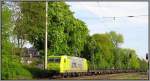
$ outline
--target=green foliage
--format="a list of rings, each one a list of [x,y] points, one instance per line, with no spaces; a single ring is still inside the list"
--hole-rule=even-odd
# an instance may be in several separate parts
[[[94,55],[94,51],[97,51],[95,49],[96,47],[96,43],[94,39],[90,36],[89,35],[86,39],[86,41],[84,45],[84,51],[83,49],[81,57],[83,57],[90,61],[92,61],[92,58],[91,60],[93,53]]]
[[[12,25],[11,18],[12,14],[11,10],[7,7],[8,6],[4,4],[2,7],[2,54],[1,52],[2,56],[2,62],[1,66],[2,72],[1,70],[2,78],[3,80],[12,79],[31,79],[32,77],[30,73],[25,69],[22,66],[18,60],[18,57],[15,56],[13,52],[14,43],[13,45],[10,41],[11,40],[9,40],[12,33]]]
[[[114,50],[113,44],[110,39],[110,38],[109,34],[97,34],[93,35],[93,38],[95,39],[97,47],[97,49],[99,49],[99,51],[97,51],[95,58],[98,60],[99,59],[98,63],[99,62],[101,62],[96,64],[99,64],[100,68],[104,68],[105,69],[114,67],[113,66],[113,59],[114,61],[113,52],[113,48]]]
[[[1,71],[2,75],[2,79],[5,80],[10,80],[25,79],[32,79],[32,76],[29,71],[28,73],[28,70],[24,69],[20,63],[15,61],[15,60],[10,59],[11,57],[6,55],[2,57],[2,73]]]
[[[120,34],[115,33],[117,32],[112,31],[108,33],[110,37],[109,37],[111,41],[113,44],[114,49],[113,50],[113,55],[114,53],[113,57],[114,55],[114,60],[113,65],[114,63],[114,68],[119,68],[117,69],[121,68],[121,61],[120,56],[122,56],[118,53],[120,52],[119,48],[119,44],[123,43],[123,36]]]
[[[123,43],[123,36],[120,34],[115,33],[117,32],[112,31],[112,32],[101,34],[95,34],[92,36],[91,37],[89,36],[86,43],[84,47],[83,56],[81,57],[88,58],[86,59],[90,60],[90,68],[93,69],[113,69],[111,68],[118,69],[138,69],[140,68],[138,58],[135,51],[131,49],[127,49],[121,48],[120,49],[119,44]]]
[[[120,34],[115,33],[117,32],[112,31],[108,33],[110,36],[110,38],[113,44],[115,45],[113,46],[117,48],[119,44],[119,43],[123,43],[123,36]]]
[[[32,75],[25,69],[24,69],[18,60],[19,58],[16,57],[13,53],[12,48],[12,44],[8,41],[6,40],[1,42],[3,42],[2,48],[3,46],[2,51],[2,65],[1,63],[2,67],[1,65],[2,69],[1,73],[2,75],[2,79],[6,80],[7,79],[11,80],[12,79],[31,79],[32,77]]]
[[[21,39],[25,39],[30,41],[30,43],[33,43],[35,47],[39,49],[44,47],[44,42],[40,42],[36,40],[44,41],[42,40],[44,40],[43,36],[44,38],[45,21],[45,3],[43,2],[21,2],[18,4],[21,10],[21,12],[17,14],[19,15],[19,16],[16,21],[16,25],[15,23],[16,26],[14,30],[14,32],[20,40]],[[39,45],[41,46],[38,46]]]
[[[48,29],[48,38],[50,39],[48,44],[50,45],[49,50],[53,53],[51,54],[58,55],[65,54],[69,55],[80,56],[80,53],[83,49],[84,44],[86,37],[88,33],[88,30],[85,24],[85,23],[80,20],[76,19],[73,15],[73,13],[69,10],[69,6],[67,5],[63,2],[50,2],[49,5],[48,18],[49,22]],[[77,53],[77,55],[74,54]]]
[[[119,60],[120,64],[120,67],[118,68],[128,69],[129,65],[130,58],[129,57],[129,50],[128,52],[129,49],[120,48],[119,51],[119,56],[120,62]]]
[[[149,68],[148,62],[146,60],[142,59],[138,59],[139,61],[140,68],[138,68],[142,71],[147,71]]]
[[[41,69],[34,67],[28,66],[24,66],[24,68],[25,68],[32,74],[33,78],[34,79],[35,78],[36,79],[40,78],[38,79],[48,77],[50,78],[52,75],[52,73],[47,70]]]
[[[139,69],[140,65],[139,67],[139,61],[137,56],[135,50],[131,49],[127,49],[121,48],[120,47],[119,51],[118,55],[119,53],[119,56],[118,60],[119,58],[119,63],[116,65],[120,66],[117,68],[131,69]]]
[[[139,69],[140,65],[139,66],[139,61],[137,56],[135,50],[131,50],[133,49],[129,50],[130,57],[129,66],[131,69]]]
[[[48,11],[48,43],[49,55],[62,55],[64,54],[69,55],[80,56],[82,50],[85,42],[85,40],[88,34],[88,30],[85,24],[85,23],[78,19],[76,19],[73,15],[73,11],[72,13],[69,9],[69,6],[67,5],[63,2],[49,2],[48,5],[49,6]],[[40,50],[44,50],[45,34],[45,3],[43,2],[36,2],[38,3],[30,2],[22,2],[21,4],[20,2],[21,9],[23,16],[21,20],[23,26],[25,26],[26,29],[25,29],[28,34],[28,38],[30,42],[34,44],[34,46]],[[76,55],[73,54],[76,52]],[[37,11],[38,9],[38,13]]]
[[[7,5],[3,5],[2,8],[2,38],[3,40],[8,39],[10,38],[8,38],[11,34],[11,32],[10,31],[12,27],[10,26],[12,26],[11,17],[11,13],[12,13],[9,9]]]

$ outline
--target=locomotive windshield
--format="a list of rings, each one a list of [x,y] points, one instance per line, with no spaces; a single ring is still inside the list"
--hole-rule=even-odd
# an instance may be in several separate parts
[[[52,62],[59,63],[60,62],[60,58],[50,58],[49,57],[48,62]]]

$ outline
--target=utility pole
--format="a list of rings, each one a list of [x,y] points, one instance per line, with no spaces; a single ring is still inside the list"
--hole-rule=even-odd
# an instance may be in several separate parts
[[[93,69],[94,71],[95,69],[95,63],[94,59],[95,59],[94,55],[95,51],[95,45],[96,47],[95,42],[94,40],[94,47],[92,51],[93,55],[92,53],[93,56],[92,57]]]
[[[45,35],[45,69],[47,69],[47,23],[48,13],[47,15],[48,7],[48,1],[46,0],[46,22]]]

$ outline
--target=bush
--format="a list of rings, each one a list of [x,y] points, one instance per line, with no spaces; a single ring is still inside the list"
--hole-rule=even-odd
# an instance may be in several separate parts
[[[18,58],[12,54],[12,53],[11,49],[12,51],[11,43],[6,41],[3,41],[2,56],[2,64],[1,68],[3,70],[1,72],[2,76],[2,80],[10,80],[25,79],[32,79],[32,75],[31,74],[28,70],[23,67],[19,61],[19,58]]]
[[[2,62],[2,79],[5,80],[13,80],[24,79],[22,80],[27,79],[32,79],[32,75],[31,74],[28,70],[23,67],[22,66],[20,63],[14,62],[7,59],[7,60],[3,58],[1,59],[3,59]]]
[[[42,69],[34,67],[24,66],[27,70],[28,68],[28,72],[29,70],[32,75],[34,79],[35,77],[36,79],[39,78],[51,77],[53,73],[47,70]]]

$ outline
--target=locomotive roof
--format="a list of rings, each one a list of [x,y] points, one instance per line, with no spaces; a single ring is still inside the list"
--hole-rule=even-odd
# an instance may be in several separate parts
[[[50,57],[54,58],[57,57],[55,58],[67,57],[79,58],[82,58],[80,57],[72,56],[62,55],[60,56],[47,56]],[[82,59],[84,59],[83,57]]]

